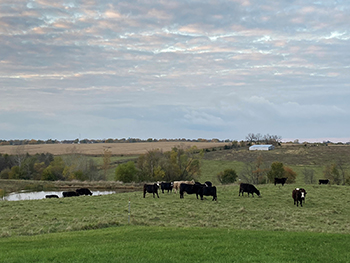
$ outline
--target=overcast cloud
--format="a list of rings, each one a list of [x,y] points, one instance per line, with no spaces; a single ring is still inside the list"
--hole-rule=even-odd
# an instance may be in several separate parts
[[[284,0],[274,1],[252,0],[209,1],[201,0],[172,1],[158,0],[147,1],[75,0],[1,0],[0,5],[0,139],[80,139],[127,138],[212,138],[242,140],[249,133],[274,134],[286,139],[321,139],[350,140],[350,28],[350,2],[344,0],[332,1]]]

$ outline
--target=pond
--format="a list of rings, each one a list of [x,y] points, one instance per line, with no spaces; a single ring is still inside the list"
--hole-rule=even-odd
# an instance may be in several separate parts
[[[62,195],[62,191],[42,191],[38,192],[18,192],[7,195],[2,200],[11,201],[30,200],[34,200],[45,199],[46,194],[47,195],[55,195],[59,196],[59,198],[63,197]],[[117,192],[115,191],[92,191],[93,195],[93,196],[102,195],[113,194]]]

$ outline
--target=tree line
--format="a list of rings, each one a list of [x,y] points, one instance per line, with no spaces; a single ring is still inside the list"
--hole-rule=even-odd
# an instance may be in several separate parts
[[[62,156],[54,156],[49,153],[30,155],[28,153],[24,154],[8,155],[9,154],[0,155],[0,179],[12,179],[35,180],[46,180],[50,181],[61,180],[99,180],[104,179],[102,174],[98,171],[98,168],[92,159],[80,154],[73,154]]]
[[[171,151],[167,152],[157,149],[149,151],[145,154],[139,156],[136,162],[130,161],[124,164],[119,164],[115,171],[115,177],[116,181],[129,182],[164,181],[187,180],[197,179],[201,176],[200,161],[204,153],[204,150],[199,150],[194,146],[186,149],[179,147],[174,147]]]
[[[146,139],[132,138],[125,138],[117,139],[119,138],[97,139],[80,139],[78,138],[73,140],[59,140],[55,139],[41,140],[30,139],[18,140],[19,139],[13,140],[6,140],[0,139],[0,145],[25,145],[48,144],[82,144],[105,143],[126,143],[149,142],[178,142],[176,141],[183,142],[229,142],[232,141],[228,139],[224,140],[220,140],[215,138],[211,139],[197,138],[199,139],[187,139],[183,138],[175,139],[160,139],[150,138]]]

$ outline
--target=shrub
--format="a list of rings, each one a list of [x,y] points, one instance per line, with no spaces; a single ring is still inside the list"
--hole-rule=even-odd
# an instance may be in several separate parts
[[[121,181],[125,183],[134,182],[137,180],[137,172],[138,172],[134,162],[133,161],[129,161],[129,162],[122,164],[118,165],[115,171],[115,179]]]
[[[235,170],[231,169],[225,169],[225,170],[218,173],[217,176],[218,180],[223,184],[227,184],[234,183],[236,180],[238,176]]]

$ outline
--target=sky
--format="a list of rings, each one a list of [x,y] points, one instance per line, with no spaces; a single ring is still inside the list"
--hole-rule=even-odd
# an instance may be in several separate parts
[[[242,140],[250,133],[278,135],[284,140],[315,140],[350,141],[350,1],[342,0],[323,1],[295,0],[266,1],[262,0],[177,0],[120,0],[0,0],[0,139],[91,139],[124,138],[187,139],[210,138]]]

